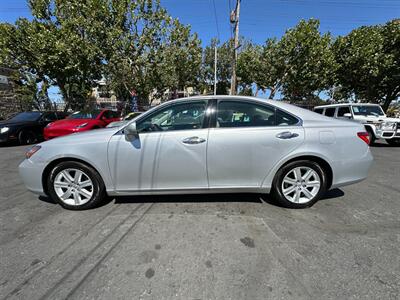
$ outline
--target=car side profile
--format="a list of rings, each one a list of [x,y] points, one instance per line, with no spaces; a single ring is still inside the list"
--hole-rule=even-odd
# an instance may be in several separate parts
[[[340,119],[346,119],[358,122],[364,125],[370,137],[370,143],[372,144],[377,139],[384,139],[389,145],[398,146],[400,145],[400,118],[391,118],[387,117],[380,105],[376,104],[360,103],[342,103],[340,104],[333,104],[314,107],[314,111],[323,115]]]
[[[57,137],[74,133],[81,132],[94,129],[102,128],[106,127],[109,123],[121,120],[118,112],[109,110],[93,110],[91,111],[79,111],[71,114],[68,118],[48,124],[44,129],[44,136],[45,140],[48,140]]]
[[[15,141],[22,145],[35,143],[43,139],[43,130],[45,126],[52,122],[63,119],[69,115],[63,112],[49,111],[28,111],[18,113],[9,119],[4,121],[0,121],[0,143],[11,142]]]
[[[295,106],[277,101],[235,96],[200,96],[169,101],[149,110],[122,127],[101,129],[55,139],[37,145],[30,150],[19,167],[20,174],[28,189],[37,194],[49,196],[65,208],[75,210],[92,208],[100,204],[106,196],[154,194],[231,193],[238,192],[269,193],[285,207],[300,208],[311,206],[330,189],[358,182],[366,178],[373,159],[368,146],[368,135],[362,124],[329,118]]]

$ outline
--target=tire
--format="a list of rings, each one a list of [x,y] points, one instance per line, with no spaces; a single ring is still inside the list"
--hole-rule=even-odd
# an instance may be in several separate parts
[[[283,166],[277,173],[274,180],[272,188],[272,196],[278,203],[284,207],[300,209],[312,206],[316,202],[324,195],[327,189],[327,177],[326,173],[320,165],[314,161],[304,160],[298,160],[300,161],[295,161]],[[309,177],[306,181],[302,181],[308,172]],[[298,176],[298,171],[300,169],[301,179],[297,180]],[[307,187],[307,180],[309,184]]]
[[[375,143],[376,139],[376,138],[371,128],[370,127],[366,127],[367,132],[368,132],[370,143],[369,145],[373,145]]]
[[[106,195],[103,181],[100,175],[91,167],[79,162],[71,161],[61,162],[52,169],[47,179],[48,192],[51,198],[66,209],[73,210],[84,210],[94,208],[102,204]],[[69,196],[64,199],[63,200],[62,195]]]
[[[387,139],[386,141],[389,145],[394,146],[400,146],[400,138],[394,138],[392,139]]]
[[[36,135],[33,131],[29,130],[21,130],[18,135],[18,141],[20,145],[26,145],[35,143],[38,139]]]

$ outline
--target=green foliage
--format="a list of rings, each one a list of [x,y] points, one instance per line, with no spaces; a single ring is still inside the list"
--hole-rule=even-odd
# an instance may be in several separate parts
[[[369,26],[364,26],[354,30],[347,36],[338,38],[335,42],[334,47],[335,56],[339,66],[337,73],[337,83],[349,94],[354,94],[357,100],[369,102],[381,103],[386,111],[391,102],[400,96],[400,20],[394,20],[385,25]]]
[[[283,58],[285,69],[282,79],[282,90],[286,98],[296,101],[308,99],[312,99],[315,94],[330,87],[332,83],[331,81],[334,76],[336,68],[336,64],[334,56],[331,50],[331,37],[329,33],[321,35],[319,31],[319,21],[312,19],[308,21],[302,21],[294,28],[288,30],[279,42],[279,50],[281,58]]]

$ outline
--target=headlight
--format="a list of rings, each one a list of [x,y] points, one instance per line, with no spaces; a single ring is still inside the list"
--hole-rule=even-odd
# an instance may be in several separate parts
[[[88,125],[88,123],[85,123],[81,124],[75,127],[78,128],[82,128]]]
[[[37,145],[33,146],[26,154],[27,155],[25,155],[27,159],[31,158],[35,153],[41,149],[41,146]]]
[[[0,133],[2,134],[8,132],[9,131],[9,127],[4,127],[0,129]]]
[[[395,130],[396,126],[396,123],[390,122],[383,122],[382,124],[381,122],[380,129],[383,130]]]
[[[49,123],[45,126],[47,128],[51,126],[53,124],[51,123],[53,122]]]

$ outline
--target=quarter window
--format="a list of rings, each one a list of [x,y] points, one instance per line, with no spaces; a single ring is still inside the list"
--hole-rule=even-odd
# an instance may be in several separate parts
[[[137,130],[140,132],[169,131],[178,130],[184,130],[199,129],[203,127],[203,123],[207,104],[206,100],[173,105],[157,111],[144,119],[139,121],[137,125]]]

